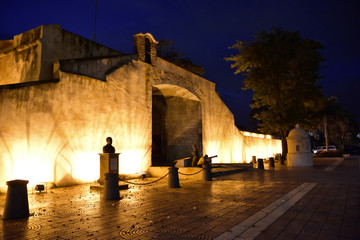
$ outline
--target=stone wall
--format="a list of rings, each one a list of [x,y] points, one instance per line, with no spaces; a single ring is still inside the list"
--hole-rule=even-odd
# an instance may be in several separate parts
[[[275,139],[271,136],[266,136],[262,134],[251,133],[245,134],[247,133],[242,132],[243,136],[242,158],[247,160],[245,161],[247,162],[251,162],[251,160],[252,156],[256,156],[258,158],[266,158],[274,156],[277,153],[281,153],[281,140],[275,138]]]
[[[58,60],[84,58],[103,56],[113,56],[122,55],[122,53],[67,31],[61,29],[60,25],[43,25],[15,36],[11,46],[8,44],[0,44],[3,48],[0,49],[0,85],[53,79],[53,63]],[[5,40],[6,43],[10,41]]]
[[[129,78],[128,71],[137,71],[131,63],[108,76],[107,82],[105,82],[83,76],[60,72],[60,82],[51,84],[42,84],[34,86],[11,89],[0,89],[0,156],[1,174],[0,179],[2,183],[11,178],[23,178],[35,181],[46,181],[55,182],[58,186],[96,180],[98,176],[99,153],[105,143],[105,138],[109,136],[113,137],[114,145],[120,154],[120,173],[128,173],[145,171],[150,165],[151,149],[151,109],[149,105],[147,95],[138,90],[145,89],[145,82],[136,74]],[[145,65],[141,61],[138,65]]]
[[[250,162],[253,155],[259,156],[260,151],[265,157],[281,151],[280,140],[256,138],[251,136],[246,136],[235,127],[233,115],[223,102],[215,90],[215,84],[157,57],[156,66],[137,59],[137,55],[129,55],[63,60],[55,61],[55,77],[58,81],[43,82],[41,77],[50,73],[41,68],[48,69],[47,64],[55,60],[50,57],[52,49],[48,48],[43,64],[37,74],[37,82],[30,84],[3,85],[6,83],[18,83],[22,81],[34,81],[36,74],[29,74],[29,66],[11,60],[17,53],[17,49],[7,53],[6,68],[0,68],[1,83],[0,88],[0,188],[5,186],[6,181],[16,178],[28,179],[33,184],[37,182],[53,182],[58,186],[98,180],[99,174],[99,153],[105,143],[105,138],[111,136],[117,152],[121,153],[119,159],[120,174],[145,172],[153,164],[164,164],[164,160],[158,161],[152,157],[155,137],[160,135],[158,156],[166,158],[166,164],[178,158],[191,156],[191,145],[197,143],[200,153],[219,156],[212,161],[220,163],[231,163]],[[74,41],[72,51],[78,46],[78,53],[73,56],[80,57],[89,46],[76,36],[68,36],[66,42]],[[39,59],[36,46],[23,61],[30,65]],[[21,38],[24,43],[33,40],[30,36]],[[153,114],[160,117],[160,121],[155,124]],[[101,54],[112,53],[111,50],[103,50]],[[10,72],[6,78],[7,68]],[[62,31],[66,35],[71,33]]]

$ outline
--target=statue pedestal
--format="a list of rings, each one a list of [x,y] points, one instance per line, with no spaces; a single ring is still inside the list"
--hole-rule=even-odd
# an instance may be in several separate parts
[[[101,185],[104,185],[105,177],[105,173],[119,173],[119,157],[120,153],[99,153],[100,157],[100,177],[98,181]]]

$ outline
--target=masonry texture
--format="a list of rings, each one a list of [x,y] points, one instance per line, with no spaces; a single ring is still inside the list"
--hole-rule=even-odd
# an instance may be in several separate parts
[[[119,159],[119,169],[121,174],[146,172],[152,165],[166,166],[176,159],[190,156],[191,145],[196,144],[201,154],[217,155],[213,162],[225,163],[251,162],[251,156],[268,157],[281,151],[280,140],[262,138],[245,135],[235,127],[233,115],[220,98],[215,89],[215,84],[164,60],[156,57],[156,41],[151,34],[138,34],[134,36],[135,48],[134,54],[125,54],[64,30],[58,25],[45,25],[15,36],[13,40],[0,41],[0,189],[5,187],[5,181],[16,178],[27,179],[31,182],[51,182],[59,186],[93,181],[99,178],[99,156],[106,137],[111,136],[117,152],[121,153]]]

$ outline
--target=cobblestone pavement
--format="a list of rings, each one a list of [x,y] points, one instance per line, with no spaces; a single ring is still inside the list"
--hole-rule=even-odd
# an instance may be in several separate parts
[[[218,239],[222,240],[229,239],[360,239],[360,173],[359,157],[350,157],[341,162],[328,159],[314,160],[314,168],[294,168],[278,167],[272,170],[264,170],[252,169],[248,171],[214,178],[210,183],[189,178],[180,182],[181,188],[168,188],[166,178],[154,184],[145,186],[131,184],[129,189],[120,191],[121,201],[105,201],[101,190],[90,190],[90,185],[82,185],[62,188],[48,189],[46,193],[37,194],[29,193],[29,204],[32,215],[28,219],[16,220],[0,220],[0,238],[5,239]],[[0,214],[3,213],[6,197],[3,193],[0,197]],[[146,183],[156,179],[130,180]]]

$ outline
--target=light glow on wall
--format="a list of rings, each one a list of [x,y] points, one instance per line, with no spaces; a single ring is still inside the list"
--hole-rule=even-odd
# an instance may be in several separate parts
[[[219,150],[215,141],[213,142],[211,142],[207,143],[207,145],[206,149],[204,153],[204,155],[207,154],[209,156],[214,156],[219,154]]]
[[[120,154],[119,159],[119,173],[122,174],[132,174],[141,172],[142,166],[143,155],[144,155],[142,151],[135,149],[129,149],[131,150],[127,150]]]
[[[48,169],[53,169],[53,162],[49,161],[46,161],[50,154],[44,154],[41,148],[36,149],[31,149],[29,152],[25,151],[13,151],[12,160],[14,161],[4,160],[8,163],[6,169],[8,170],[7,174],[8,180],[19,179],[25,179],[29,181],[29,186],[32,186],[39,182],[46,182],[50,181],[53,177],[53,171],[48,171]],[[25,141],[16,143],[18,147],[26,146]]]
[[[246,136],[251,136],[251,133],[249,132],[243,132],[243,135]]]
[[[70,182],[89,182],[96,181],[99,177],[99,158],[97,153],[91,152],[77,151],[70,153],[68,158],[54,146],[50,145],[46,146],[36,142],[32,142],[30,147],[27,147],[27,141],[16,141],[13,145],[20,149],[28,149],[28,151],[17,151],[11,150],[12,155],[8,154],[4,161],[6,163],[5,168],[7,169],[6,176],[6,181],[17,179],[29,180],[28,186],[32,187],[38,183],[52,182],[59,181],[62,186],[62,184],[66,185]]]
[[[260,138],[259,134],[254,135],[252,134],[247,134],[244,131],[243,157],[245,160],[246,158],[246,162],[250,163],[252,159],[252,156],[256,156],[258,158],[263,158],[274,157],[276,153],[281,153],[282,151],[281,141],[278,139],[274,139],[269,135],[264,135]]]
[[[73,163],[73,168],[72,177],[82,182],[92,182],[96,181],[99,177],[99,155],[95,152],[76,152],[77,157],[76,159]]]
[[[242,131],[242,133],[244,136],[248,136],[261,138],[272,139],[272,137],[273,136],[269,135],[254,133],[250,132]]]

